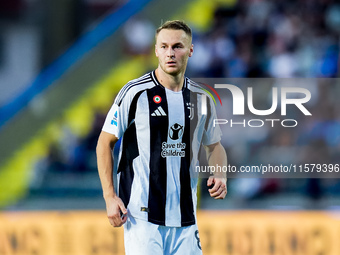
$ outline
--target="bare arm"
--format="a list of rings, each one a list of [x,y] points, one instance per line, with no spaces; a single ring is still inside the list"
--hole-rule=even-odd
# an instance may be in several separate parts
[[[127,211],[123,202],[117,195],[114,190],[113,179],[113,162],[112,151],[116,142],[118,141],[118,138],[115,136],[106,132],[102,131],[99,137],[96,150],[97,156],[97,163],[98,171],[103,191],[103,196],[106,203],[107,215],[109,219],[111,225],[115,227],[120,227],[126,222],[127,218],[125,215],[122,219],[121,217],[121,212],[126,215]]]
[[[209,186],[213,185],[213,187],[208,190],[210,194],[210,196],[215,198],[216,199],[224,199],[227,193],[227,178],[226,173],[222,172],[220,173],[215,171],[214,176],[213,176],[208,179],[207,186]],[[210,166],[227,166],[227,156],[225,151],[223,147],[220,142],[213,144],[205,147],[208,162]]]

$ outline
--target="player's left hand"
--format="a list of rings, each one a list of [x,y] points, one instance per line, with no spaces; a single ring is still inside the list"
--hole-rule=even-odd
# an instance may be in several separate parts
[[[207,187],[211,186],[210,190],[209,188],[208,190],[210,194],[210,196],[216,199],[224,199],[227,193],[227,189],[226,178],[212,176],[208,179],[207,183]]]

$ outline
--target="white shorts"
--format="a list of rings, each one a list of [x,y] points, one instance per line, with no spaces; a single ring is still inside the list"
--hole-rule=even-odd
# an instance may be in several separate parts
[[[202,255],[200,240],[199,238],[197,225],[193,225],[185,227],[169,227],[157,225],[146,221],[135,218],[129,215],[127,221],[124,225],[124,236],[125,254],[128,255],[176,255]]]

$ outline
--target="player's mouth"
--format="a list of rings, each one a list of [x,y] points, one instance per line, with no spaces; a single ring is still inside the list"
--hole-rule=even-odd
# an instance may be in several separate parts
[[[176,62],[174,61],[169,61],[165,63],[169,66],[175,66],[176,64]]]

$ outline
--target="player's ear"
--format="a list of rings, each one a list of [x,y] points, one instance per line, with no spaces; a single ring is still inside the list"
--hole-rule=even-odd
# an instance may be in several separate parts
[[[191,45],[189,55],[189,57],[191,57],[193,53],[194,50],[193,49],[194,45],[192,43]]]
[[[158,56],[157,45],[155,43],[155,54],[157,58]]]

